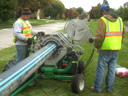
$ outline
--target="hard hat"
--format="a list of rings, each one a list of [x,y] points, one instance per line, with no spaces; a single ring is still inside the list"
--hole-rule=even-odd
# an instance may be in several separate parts
[[[104,10],[110,9],[108,5],[104,4],[100,7],[100,11],[99,14],[102,15],[102,13],[100,13]]]

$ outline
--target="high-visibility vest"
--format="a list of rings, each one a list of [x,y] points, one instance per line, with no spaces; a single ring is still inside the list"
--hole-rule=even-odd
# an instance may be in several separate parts
[[[112,22],[108,20],[104,17],[101,17],[101,18],[104,22],[106,26],[106,31],[105,38],[102,45],[100,49],[103,50],[120,50],[121,48],[122,37],[123,31],[123,22],[121,18],[119,16],[118,19],[114,22]]]
[[[26,23],[22,19],[19,18],[18,21],[21,21],[23,25],[23,27],[22,27],[22,32],[24,36],[28,37],[28,38],[32,38],[31,26],[30,26],[30,23],[27,20]],[[15,36],[13,37],[13,42],[16,42],[16,37]],[[27,23],[27,24],[26,24]]]

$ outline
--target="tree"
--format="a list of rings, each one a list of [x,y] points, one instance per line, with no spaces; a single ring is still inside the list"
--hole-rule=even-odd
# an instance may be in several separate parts
[[[103,0],[103,4],[109,5],[107,0]]]
[[[0,0],[0,19],[3,21],[8,21],[9,20],[11,15],[14,14],[15,8],[16,10],[17,1],[15,0]]]
[[[95,19],[98,19],[102,16],[99,15],[101,4],[99,3],[96,7],[95,6],[93,10]]]
[[[92,19],[97,19],[101,17],[99,14],[101,5],[100,2],[97,6],[93,7],[92,8],[90,12],[89,12],[91,20]]]
[[[82,7],[78,7],[76,10],[78,13],[79,11],[79,15],[80,14],[84,11]]]
[[[74,10],[70,9],[68,11],[68,18],[72,19],[73,17],[73,11]]]
[[[18,2],[17,15],[17,17],[21,16],[21,13],[22,9],[26,7],[31,9],[32,13],[36,13],[38,9],[42,10],[42,12],[43,12],[45,8],[49,8],[50,6],[51,0],[17,0]]]
[[[64,13],[65,9],[65,7],[63,3],[59,0],[51,0],[51,4],[50,7],[45,9],[45,15],[47,16],[51,16],[52,18],[56,18],[57,14],[60,14],[60,16]]]
[[[56,19],[60,19],[60,14],[58,13],[56,17]]]
[[[69,9],[66,9],[65,12],[65,17],[68,18],[69,18]]]
[[[118,15],[124,20],[125,19],[124,15],[125,17],[125,12],[123,7],[120,7],[117,11]]]
[[[66,18],[65,14],[62,14],[62,19],[65,19]]]
[[[127,2],[125,3],[124,4],[124,8],[128,8],[128,2]]]
[[[74,18],[79,17],[79,13],[75,10],[73,12],[73,16]]]
[[[74,11],[78,8],[73,7],[71,8],[69,9],[72,9]]]
[[[124,20],[128,20],[128,2],[127,2],[123,4],[125,5],[123,7],[122,5],[119,9],[118,7],[118,11],[117,9],[116,11],[120,17]]]
[[[128,2],[127,2],[125,3],[124,4],[124,11],[125,15],[124,13],[124,19],[127,20],[128,20]]]

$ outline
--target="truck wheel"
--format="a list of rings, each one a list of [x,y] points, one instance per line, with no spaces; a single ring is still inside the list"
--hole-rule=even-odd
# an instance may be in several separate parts
[[[80,93],[84,91],[85,85],[85,80],[83,74],[77,74],[73,77],[71,85],[71,88],[74,93]]]
[[[84,69],[85,65],[83,61],[79,61],[78,64],[78,74],[83,73],[84,75]]]

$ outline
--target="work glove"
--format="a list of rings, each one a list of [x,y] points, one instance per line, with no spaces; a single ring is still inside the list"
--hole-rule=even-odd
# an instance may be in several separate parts
[[[39,37],[40,36],[44,36],[45,34],[45,32],[41,31],[37,33]]]
[[[27,43],[29,47],[32,43],[32,39],[28,38]]]
[[[95,40],[95,38],[91,37],[93,38],[89,38],[89,43],[93,43]]]

